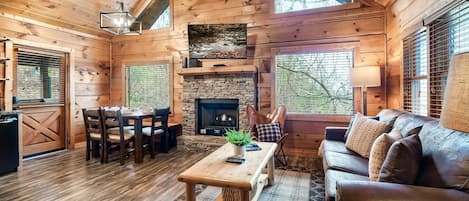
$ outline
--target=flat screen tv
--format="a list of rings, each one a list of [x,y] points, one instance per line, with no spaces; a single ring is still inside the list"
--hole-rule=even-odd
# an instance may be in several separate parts
[[[247,33],[247,24],[201,24],[199,25],[188,25],[189,45],[189,57],[192,59],[246,59]]]

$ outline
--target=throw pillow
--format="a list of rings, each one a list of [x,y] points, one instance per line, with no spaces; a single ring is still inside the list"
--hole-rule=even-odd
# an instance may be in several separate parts
[[[272,122],[274,123],[266,124],[256,124],[257,131],[258,135],[258,140],[264,142],[277,142],[281,137],[281,132],[279,122]]]
[[[390,127],[390,123],[375,121],[377,120],[370,119],[358,113],[355,118],[351,131],[348,136],[345,144],[347,148],[357,153],[363,157],[368,158],[372,146],[376,138],[383,133]]]
[[[352,126],[356,115],[353,115],[350,120],[348,127],[348,128],[345,133],[344,136],[344,141],[346,141],[348,136],[351,131]],[[379,117],[377,116],[369,116],[366,118],[373,119],[379,121]]]
[[[389,149],[394,142],[402,138],[398,130],[393,130],[390,134],[386,133],[378,137],[373,144],[370,152],[369,165],[369,172],[370,180],[373,181],[377,181],[380,170],[385,159]]]
[[[392,144],[389,150],[381,168],[377,181],[382,182],[387,182],[403,184],[414,184],[416,178],[418,173],[420,162],[421,157],[422,159],[422,148],[420,140],[418,135],[412,135],[397,141]]]

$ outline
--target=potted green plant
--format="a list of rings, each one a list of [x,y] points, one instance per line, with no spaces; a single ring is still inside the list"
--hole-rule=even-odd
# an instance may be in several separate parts
[[[240,130],[238,131],[234,129],[227,129],[225,133],[226,136],[226,140],[230,143],[234,145],[234,155],[240,157],[244,157],[245,153],[245,146],[251,143],[252,141],[250,132],[245,132],[244,130]]]

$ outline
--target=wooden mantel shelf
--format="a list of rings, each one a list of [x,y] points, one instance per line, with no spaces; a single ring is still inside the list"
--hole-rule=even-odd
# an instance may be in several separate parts
[[[240,65],[236,66],[232,66],[212,67],[202,67],[184,68],[179,70],[177,74],[184,76],[202,75],[217,74],[227,74],[248,73],[252,73],[256,72],[256,67],[253,65]]]

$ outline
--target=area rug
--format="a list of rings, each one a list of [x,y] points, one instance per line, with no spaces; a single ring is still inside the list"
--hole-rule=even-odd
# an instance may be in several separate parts
[[[322,170],[315,170],[311,172],[303,171],[288,170],[284,169],[275,169],[275,186],[264,188],[259,199],[261,201],[283,201],[287,200],[304,201],[324,201],[324,176]],[[221,192],[221,188],[202,185],[196,185],[197,200],[206,201],[213,201]],[[185,201],[185,194],[183,193],[174,201]]]

